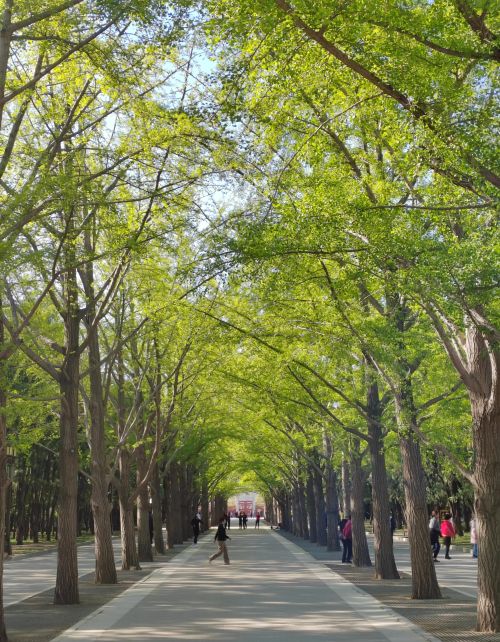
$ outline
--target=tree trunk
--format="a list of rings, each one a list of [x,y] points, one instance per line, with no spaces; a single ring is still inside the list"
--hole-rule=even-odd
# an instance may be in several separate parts
[[[318,546],[327,546],[327,534],[325,520],[325,501],[323,487],[323,478],[319,471],[314,468],[313,476],[314,482],[315,505],[316,511],[316,520],[317,542]]]
[[[351,473],[352,477],[351,498],[351,512],[352,528],[353,550],[353,565],[359,567],[368,567],[372,566],[368,546],[364,524],[364,489],[365,475],[361,465],[361,455],[359,451],[359,441],[353,438],[351,452]]]
[[[117,584],[116,566],[114,557],[110,516],[111,507],[108,498],[108,489],[105,432],[105,416],[98,329],[96,321],[93,265],[90,261],[86,267],[84,284],[88,303],[88,313],[86,319],[88,338],[88,347],[90,394],[89,400],[90,432],[91,475],[92,479],[91,496],[91,505],[93,517],[95,541],[95,583],[100,584]],[[86,249],[91,251],[89,233],[86,231]]]
[[[166,551],[163,536],[162,526],[163,522],[162,518],[161,501],[161,490],[158,467],[158,463],[155,463],[153,469],[150,486],[151,486],[152,507],[153,517],[153,535],[155,551],[158,554],[164,555]]]
[[[336,551],[340,550],[340,546],[338,529],[339,517],[339,507],[337,487],[337,476],[332,464],[333,450],[330,437],[324,431],[323,438],[324,448],[326,459],[325,471],[326,477],[326,514],[327,522],[326,527],[327,551]]]
[[[474,472],[475,490],[475,510],[477,521],[479,549],[478,564],[478,585],[477,630],[484,632],[500,632],[500,401],[494,398],[486,400],[470,392],[473,421],[473,433],[476,459]]]
[[[7,431],[5,410],[7,402],[3,384],[5,372],[4,367],[6,362],[2,362],[0,372],[0,642],[7,642],[7,636],[5,623],[3,591],[4,546],[6,537],[6,499],[9,481],[7,477]],[[0,349],[3,349],[4,343],[4,328],[2,318],[2,307],[0,298]],[[7,534],[10,543],[10,533]]]
[[[350,476],[349,463],[344,453],[342,453],[342,500],[344,516],[351,512],[351,483]]]
[[[389,497],[383,439],[381,422],[382,413],[377,382],[371,367],[367,363],[367,413],[369,418],[367,427],[369,439],[368,444],[370,455],[372,483],[372,500],[373,522],[375,569],[375,578],[380,579],[400,579],[394,557],[392,537],[390,526]]]
[[[202,523],[201,528],[203,532],[208,530],[209,526],[208,522],[209,514],[209,504],[208,485],[207,480],[205,474],[202,480],[201,503]]]
[[[79,604],[77,550],[76,540],[77,534],[78,458],[78,423],[79,381],[79,319],[77,307],[77,292],[74,268],[70,268],[67,277],[67,312],[65,320],[66,342],[66,354],[60,374],[60,393],[61,397],[60,418],[59,479],[58,542],[58,557],[54,604]]]
[[[305,490],[303,481],[299,479],[297,487],[298,496],[299,500],[299,505],[301,517],[301,527],[302,537],[305,539],[309,539],[309,532],[307,514],[305,498]]]
[[[119,486],[120,528],[122,555],[122,570],[128,570],[132,569],[140,570],[140,566],[137,551],[134,526],[133,513],[133,507],[129,500],[130,454],[126,449],[122,448],[119,454],[119,459],[120,481]]]
[[[429,536],[427,516],[426,486],[419,445],[411,431],[407,430],[406,437],[400,428],[400,449],[402,460],[406,505],[406,521],[408,529],[412,575],[412,599],[431,599],[440,598],[441,594],[436,577],[435,567],[432,558]]]
[[[311,543],[317,543],[317,531],[316,508],[314,489],[313,473],[310,466],[309,466],[307,479],[306,490],[307,511],[309,519],[309,539]]]
[[[139,562],[153,562],[153,557],[150,534],[149,521],[149,499],[148,486],[145,484],[139,488],[137,499],[137,528],[138,550],[138,556]],[[138,486],[147,473],[147,463],[144,445],[140,444],[135,451],[137,467],[137,484]]]

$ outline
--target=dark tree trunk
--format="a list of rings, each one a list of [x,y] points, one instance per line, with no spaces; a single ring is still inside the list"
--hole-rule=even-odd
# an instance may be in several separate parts
[[[91,504],[93,519],[95,554],[95,583],[100,584],[117,584],[117,575],[112,540],[112,534],[110,518],[110,503],[108,497],[108,488],[105,435],[105,417],[99,339],[96,318],[93,267],[90,261],[86,267],[84,287],[86,291],[88,306],[88,313],[86,319],[88,338],[88,347],[90,394],[89,399],[90,433],[91,475],[92,479],[91,496]],[[86,237],[86,249],[91,251],[90,240],[87,232]]]
[[[135,450],[137,469],[137,487],[139,487],[137,499],[137,526],[138,548],[138,554],[139,562],[149,562],[153,561],[153,557],[150,534],[149,521],[149,498],[148,489],[146,484],[141,485],[141,481],[145,476],[147,472],[147,463],[144,445],[140,444]]]
[[[317,530],[316,507],[314,489],[314,485],[313,472],[309,466],[306,487],[306,491],[307,511],[309,519],[309,538],[312,544],[317,542]]]
[[[317,542],[318,546],[327,546],[327,534],[325,520],[325,500],[323,488],[323,477],[315,467],[313,470],[314,488],[316,513],[316,520]]]
[[[163,537],[162,525],[161,490],[158,467],[158,463],[155,463],[153,469],[151,480],[152,512],[153,512],[153,535],[155,550],[156,554],[165,554],[165,543]]]
[[[327,542],[326,543],[328,551],[336,551],[340,550],[340,546],[338,529],[339,517],[339,505],[337,487],[337,476],[332,464],[333,450],[330,437],[325,432],[323,436],[324,450],[326,458],[325,470],[326,502],[326,516],[327,520],[326,529]]]
[[[485,632],[500,632],[500,385],[499,381],[500,361],[498,347],[488,349],[476,328],[469,328],[467,339],[469,363],[476,378],[482,385],[475,391],[469,390],[473,424],[473,439],[475,456],[474,477],[475,501],[474,506],[477,519],[479,548],[478,565],[478,587],[477,630]]]
[[[353,438],[351,452],[351,466],[350,466],[352,478],[351,495],[351,508],[353,551],[353,562],[354,566],[363,567],[369,567],[372,565],[370,557],[364,524],[364,489],[365,475],[361,463],[361,455],[359,449],[359,441]]]
[[[303,481],[299,480],[297,488],[301,518],[301,527],[302,537],[309,540],[309,532],[307,514],[305,496],[305,490]]]
[[[2,361],[0,369],[0,642],[7,642],[7,635],[6,631],[4,609],[3,586],[4,547],[6,536],[6,496],[9,481],[7,477],[7,441],[6,410],[7,400],[3,385],[5,374],[5,362]],[[0,301],[0,349],[4,348],[4,329],[2,317],[3,312],[1,298]],[[9,541],[10,544],[10,533],[8,533]]]
[[[392,538],[390,526],[389,497],[382,430],[381,422],[382,412],[377,382],[374,373],[367,363],[367,384],[368,444],[370,455],[372,482],[372,499],[375,569],[375,575],[377,579],[399,579],[400,577],[395,563]]]
[[[342,500],[344,516],[351,512],[351,481],[350,476],[349,463],[343,452],[342,457]]]
[[[68,318],[67,329],[68,336],[67,345],[67,356],[60,377],[61,406],[60,410],[59,495],[58,526],[58,558],[54,604],[74,604],[79,603],[77,553],[76,539],[77,533],[78,458],[78,442],[77,437],[78,423],[79,364],[78,341],[78,318]]]

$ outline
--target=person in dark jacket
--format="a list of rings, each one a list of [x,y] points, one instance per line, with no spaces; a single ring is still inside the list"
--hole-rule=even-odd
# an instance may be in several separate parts
[[[230,562],[229,558],[226,544],[226,540],[231,538],[227,536],[226,531],[224,524],[224,518],[220,518],[217,530],[215,534],[214,540],[218,545],[218,551],[209,557],[209,562],[210,564],[213,560],[222,555],[224,556],[224,564],[228,565]]]
[[[201,517],[199,513],[196,513],[191,521],[191,525],[193,530],[193,544],[197,544],[198,537],[200,533],[200,525],[202,522]]]

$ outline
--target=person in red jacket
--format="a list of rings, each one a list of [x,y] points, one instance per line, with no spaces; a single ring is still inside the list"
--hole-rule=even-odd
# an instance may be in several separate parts
[[[443,538],[443,543],[445,547],[445,559],[451,559],[449,552],[452,538],[455,537],[456,533],[454,525],[451,518],[451,514],[447,513],[446,512],[444,520],[441,523],[441,534]]]
[[[344,551],[343,549],[342,563],[352,563],[352,524],[351,517],[352,516],[348,515],[345,523],[342,530],[342,536]]]

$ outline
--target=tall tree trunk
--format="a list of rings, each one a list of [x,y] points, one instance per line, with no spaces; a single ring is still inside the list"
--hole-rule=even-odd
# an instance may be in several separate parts
[[[327,551],[336,551],[340,550],[340,546],[338,529],[339,517],[339,506],[337,486],[337,476],[332,464],[333,450],[331,440],[328,434],[324,431],[323,438],[324,449],[326,458],[325,473],[326,478],[325,482],[326,490],[326,511],[327,523],[326,527],[327,547]]]
[[[389,497],[383,438],[381,422],[382,418],[382,411],[377,383],[374,372],[367,362],[367,388],[368,442],[370,457],[372,481],[372,500],[373,522],[375,569],[375,578],[380,579],[400,579],[394,558],[393,545],[390,526]]]
[[[88,308],[86,322],[88,338],[88,365],[90,388],[89,404],[90,426],[90,438],[89,442],[91,459],[91,476],[92,480],[91,495],[91,505],[94,525],[95,565],[95,583],[100,584],[117,584],[116,566],[113,549],[110,516],[111,507],[108,498],[108,486],[106,454],[104,404],[98,327],[96,321],[93,265],[90,260],[85,271],[84,283],[87,299]],[[92,251],[89,233],[85,233],[86,250]]]
[[[393,385],[403,474],[408,532],[412,574],[412,599],[433,599],[441,597],[434,564],[432,557],[428,529],[428,515],[426,497],[426,485],[419,444],[415,435],[417,424],[417,415],[414,401],[411,376],[415,369],[406,356],[405,334],[411,324],[409,311],[404,298],[399,294],[388,295],[392,302],[391,317],[394,329],[398,333],[397,340],[398,353],[396,363],[396,381]]]
[[[122,558],[122,570],[128,570],[133,569],[140,570],[140,567],[136,544],[133,514],[133,506],[130,500],[130,453],[123,447],[119,454],[119,463],[120,479],[118,491],[120,512],[120,527]]]
[[[6,412],[6,394],[4,389],[5,373],[5,362],[2,361],[0,371],[0,642],[7,642],[7,635],[6,631],[4,610],[3,587],[4,547],[6,535],[6,497],[9,481],[7,477],[7,439]],[[2,318],[3,311],[1,298],[0,301],[0,349],[4,348],[4,328]],[[10,533],[7,534],[10,542]]]
[[[313,473],[309,465],[306,486],[306,491],[307,511],[309,519],[309,538],[311,543],[317,543],[317,531],[316,508],[314,489]]]
[[[207,480],[204,474],[202,480],[201,503],[202,523],[201,527],[203,532],[204,531],[208,530],[209,526],[208,522],[209,516],[209,504],[208,485]]]
[[[325,501],[323,487],[323,478],[319,471],[314,467],[313,477],[314,481],[315,507],[316,507],[316,518],[317,544],[320,546],[327,546],[327,534],[325,520]]]
[[[500,353],[497,342],[486,342],[475,325],[467,329],[467,350],[469,369],[477,383],[475,389],[468,388],[471,407],[475,461],[473,478],[475,494],[474,506],[477,519],[479,548],[478,565],[478,585],[477,630],[485,632],[500,632],[500,425]]]
[[[149,496],[147,484],[143,484],[139,489],[137,499],[137,524],[138,554],[139,562],[153,562],[153,557],[150,534],[149,521]],[[137,469],[137,484],[138,486],[147,473],[147,463],[144,445],[140,444],[135,450]]]
[[[351,484],[349,464],[348,460],[344,453],[342,453],[342,500],[344,516],[345,515],[351,512]]]
[[[299,503],[301,518],[301,527],[302,537],[309,540],[309,532],[307,514],[305,498],[305,490],[303,481],[299,478],[297,490],[298,492]]]
[[[351,450],[351,466],[350,466],[352,478],[351,497],[351,512],[352,528],[353,550],[353,562],[354,566],[363,567],[369,567],[372,565],[370,557],[364,524],[364,490],[365,474],[362,468],[359,441],[353,438]]]
[[[161,503],[161,488],[158,468],[158,464],[155,462],[152,473],[150,486],[151,488],[152,508],[153,516],[153,535],[155,550],[157,554],[165,555],[165,543],[163,538],[162,523],[163,525]]]
[[[58,541],[58,556],[54,604],[79,604],[77,549],[76,539],[77,533],[78,457],[79,365],[80,361],[79,344],[79,320],[78,298],[73,251],[70,249],[69,266],[65,277],[66,293],[66,311],[65,316],[66,352],[61,371],[59,385],[61,398],[60,417],[59,479]]]

